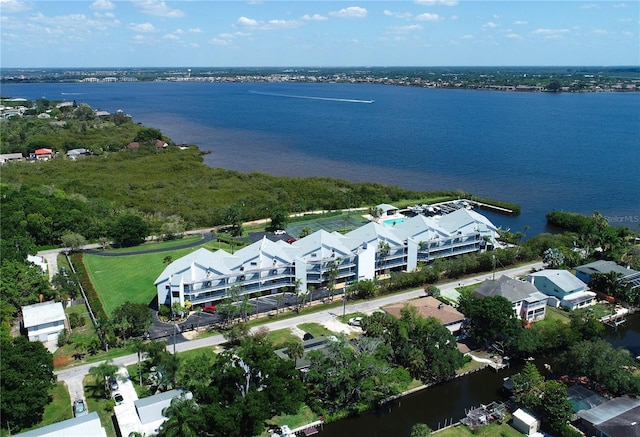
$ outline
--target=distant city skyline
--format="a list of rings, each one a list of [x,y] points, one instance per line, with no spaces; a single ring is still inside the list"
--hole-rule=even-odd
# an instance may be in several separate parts
[[[10,68],[192,67],[399,66],[640,66],[640,1],[487,1],[427,0],[403,1],[273,1],[269,0],[227,1],[94,0],[56,1],[0,0],[0,67]]]

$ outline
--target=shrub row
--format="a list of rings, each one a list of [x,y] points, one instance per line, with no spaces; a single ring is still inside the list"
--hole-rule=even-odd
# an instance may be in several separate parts
[[[96,291],[90,279],[83,261],[82,253],[72,253],[70,257],[77,275],[79,281],[83,289],[84,289],[87,301],[86,303],[90,308],[97,320],[107,320],[108,318]]]

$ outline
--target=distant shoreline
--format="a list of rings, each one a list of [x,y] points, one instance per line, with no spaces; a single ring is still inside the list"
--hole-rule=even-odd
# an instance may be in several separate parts
[[[578,92],[640,92],[640,67],[634,66],[614,67],[373,67],[317,68],[303,67],[289,68],[140,68],[72,69],[30,69],[26,68],[2,69],[0,76],[0,84],[49,83],[196,82],[227,83],[322,83],[377,84],[425,88],[466,89],[517,92]]]

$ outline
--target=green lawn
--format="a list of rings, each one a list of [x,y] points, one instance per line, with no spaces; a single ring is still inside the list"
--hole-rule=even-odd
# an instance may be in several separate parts
[[[140,245],[122,248],[112,249],[107,250],[104,252],[111,253],[126,253],[137,252],[147,250],[168,249],[173,247],[196,242],[203,239],[198,235],[173,240],[163,241],[146,242]]]
[[[157,293],[154,282],[167,265],[162,261],[169,255],[175,260],[196,250],[202,246],[192,248],[138,255],[115,257],[109,257],[94,255],[84,255],[83,259],[87,268],[91,280],[99,296],[105,311],[109,315],[119,306],[128,300],[134,303],[149,304]]]
[[[281,330],[270,331],[267,337],[273,344],[274,349],[278,349],[282,347],[286,343],[290,341],[300,341],[300,338],[294,335],[289,328],[279,329]]]
[[[266,421],[268,426],[271,425],[277,426],[288,425],[292,429],[318,420],[319,416],[314,413],[308,406],[304,405],[299,409],[298,414],[292,415],[276,416]],[[266,429],[259,437],[267,437],[268,434]]]
[[[39,428],[68,419],[73,418],[72,406],[70,396],[66,386],[63,382],[58,382],[54,388],[50,391],[51,401],[45,408],[41,422],[31,429]]]
[[[316,323],[304,323],[297,326],[304,331],[309,333],[315,337],[334,335],[335,333],[331,331],[324,326],[320,324]]]

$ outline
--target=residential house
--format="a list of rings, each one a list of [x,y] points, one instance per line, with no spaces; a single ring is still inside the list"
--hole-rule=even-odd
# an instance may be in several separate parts
[[[168,146],[168,144],[164,141],[160,139],[157,139],[155,143],[155,147],[159,149],[163,148],[167,148]]]
[[[437,319],[455,336],[459,336],[462,327],[465,320],[465,316],[457,310],[451,306],[446,304],[431,296],[424,297],[382,307],[385,312],[397,318],[401,317],[401,310],[407,305],[416,308],[419,314],[426,318],[432,317]]]
[[[394,271],[415,271],[420,263],[428,263],[436,259],[484,250],[485,238],[493,245],[497,236],[496,228],[487,219],[472,211],[460,210],[450,214],[456,216],[449,218],[445,216],[438,221],[422,216],[413,217],[392,227],[374,222],[370,222],[345,234],[320,230],[289,244],[283,241],[271,241],[266,237],[231,254],[223,250],[212,252],[205,249],[200,249],[175,261],[165,268],[155,282],[159,303],[170,305],[175,301],[183,304],[187,300],[196,305],[210,305],[225,298],[230,287],[240,288],[240,295],[257,293],[264,295],[280,293],[284,289],[292,292],[298,285],[300,291],[305,292],[309,287],[318,288],[333,285],[339,289],[354,281],[379,277]],[[455,223],[459,223],[462,229],[455,228]]]
[[[0,154],[0,164],[4,164],[9,162],[22,161],[24,158],[22,154],[20,153],[10,153],[8,154]]]
[[[57,341],[59,333],[64,329],[69,327],[62,303],[53,301],[46,301],[46,302],[29,305],[22,307],[23,323],[24,328],[30,341],[42,341],[51,350],[57,349]]]
[[[593,275],[597,273],[602,274],[607,274],[614,272],[619,274],[621,281],[631,284],[632,288],[640,287],[640,272],[632,269],[623,267],[612,261],[599,260],[580,266],[576,268],[576,276],[582,281],[587,284],[589,284]]]
[[[475,293],[480,297],[501,296],[510,301],[517,316],[522,319],[531,322],[544,319],[546,312],[547,295],[539,292],[533,284],[503,275],[497,280],[485,280],[479,287],[475,289]]]
[[[190,399],[193,395],[180,389],[174,389],[147,397],[140,399],[134,399],[116,406],[114,410],[117,425],[120,432],[119,435],[128,436],[135,432],[145,435],[155,435],[160,427],[168,419],[164,414],[164,410],[170,406],[172,400],[183,396]]]
[[[569,310],[586,307],[595,304],[596,293],[587,290],[586,284],[566,270],[548,269],[529,274],[527,278],[538,290],[546,295],[556,298],[549,300],[549,305],[555,307],[559,305]]]
[[[63,437],[80,436],[103,437],[107,437],[106,429],[102,425],[97,412],[92,412],[85,415],[66,420],[36,429],[17,434],[16,437]]]
[[[140,148],[140,143],[138,142],[132,142],[127,145],[128,149],[136,150]]]
[[[72,160],[76,160],[78,157],[88,155],[92,153],[87,149],[83,148],[78,148],[74,149],[68,150],[66,154],[68,158]]]
[[[320,351],[324,353],[328,345],[337,340],[335,336],[322,336],[320,337],[302,341],[303,351],[303,356],[295,360],[295,365],[296,369],[301,370],[308,369],[312,362],[309,360],[308,353],[312,351]],[[285,360],[289,360],[288,352],[288,348],[281,348],[276,350],[275,351],[276,355]]]
[[[27,255],[27,261],[39,267],[45,275],[48,271],[48,267],[47,262],[45,258],[41,256],[31,255]]]
[[[612,399],[590,409],[581,411],[577,413],[578,419],[576,426],[590,436],[599,437],[636,437],[640,436],[640,399],[624,396]]]
[[[41,148],[34,151],[35,159],[37,160],[49,160],[54,158],[54,153],[51,149],[45,148]]]

